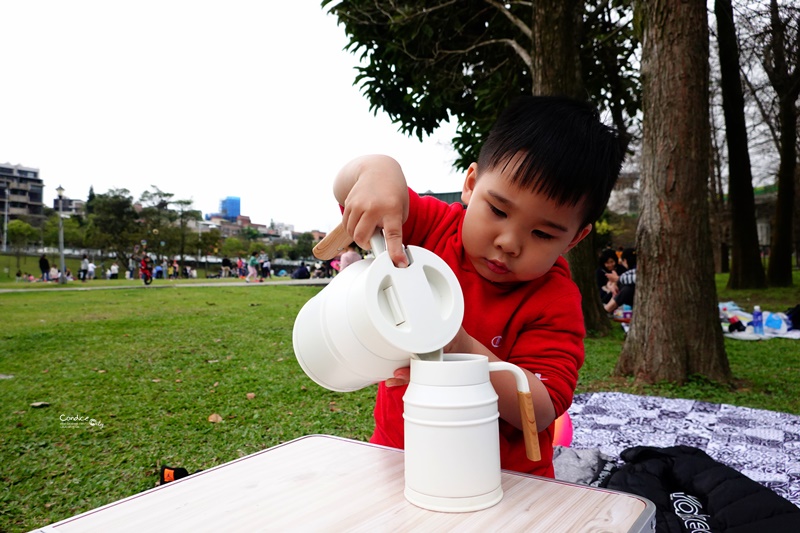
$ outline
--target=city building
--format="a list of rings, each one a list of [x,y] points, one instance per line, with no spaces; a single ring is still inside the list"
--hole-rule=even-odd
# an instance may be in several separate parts
[[[608,204],[608,209],[613,212],[618,214],[637,215],[640,209],[640,176],[638,172],[622,172],[619,177],[611,193]]]
[[[86,213],[86,202],[82,200],[78,200],[65,197],[61,199],[62,202],[61,211],[66,216],[79,215],[84,216]],[[57,197],[53,199],[53,209],[59,212],[59,198]]]
[[[257,231],[261,240],[266,243],[270,243],[278,241],[291,241],[296,240],[298,234],[293,225],[271,220],[268,225],[253,222],[249,216],[240,214],[240,197],[228,197],[220,201],[220,212],[214,213],[208,213],[204,215],[204,220],[213,225],[219,230],[223,238],[239,236],[244,228],[249,228]],[[311,232],[314,237],[315,242],[321,239],[326,234],[315,230]]]
[[[220,205],[219,212],[206,214],[204,218],[208,221],[220,220],[221,219],[232,223],[236,223],[241,214],[240,204],[241,204],[239,197],[227,197],[220,201]]]
[[[227,197],[220,202],[220,212],[222,217],[230,221],[235,222],[240,215],[240,197]]]
[[[6,163],[0,165],[0,212],[4,217],[7,213],[9,220],[20,219],[34,226],[40,226],[44,219],[43,186],[43,180],[39,178],[39,169]]]

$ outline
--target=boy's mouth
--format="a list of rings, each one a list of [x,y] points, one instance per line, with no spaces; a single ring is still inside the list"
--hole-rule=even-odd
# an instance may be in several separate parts
[[[498,261],[486,260],[486,264],[488,269],[492,272],[496,274],[503,275],[508,274],[510,271],[507,266],[503,263]]]

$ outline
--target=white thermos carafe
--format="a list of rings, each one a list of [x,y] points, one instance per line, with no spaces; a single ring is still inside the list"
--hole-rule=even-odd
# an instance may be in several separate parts
[[[489,362],[487,356],[472,354],[444,354],[443,360],[411,360],[411,382],[404,396],[405,468],[405,495],[408,501],[425,509],[448,512],[464,512],[480,510],[496,504],[502,499],[497,395],[490,381],[490,371],[512,371],[517,384],[528,458],[535,460],[540,458],[533,406],[526,376],[518,366],[503,362]]]

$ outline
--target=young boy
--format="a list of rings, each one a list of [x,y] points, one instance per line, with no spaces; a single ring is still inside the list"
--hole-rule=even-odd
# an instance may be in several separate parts
[[[400,165],[390,157],[375,155],[354,159],[335,178],[334,195],[343,207],[343,225],[356,243],[366,249],[376,228],[383,228],[389,255],[398,268],[409,264],[402,247],[403,243],[425,247],[440,256],[453,269],[461,284],[465,302],[465,314],[460,331],[444,352],[485,354],[491,361],[507,361],[525,369],[533,396],[542,460],[534,463],[526,458],[514,379],[509,373],[492,372],[491,381],[499,397],[501,468],[552,477],[553,421],[570,406],[584,357],[583,344],[584,330],[579,291],[571,279],[566,260],[562,256],[586,237],[606,205],[624,157],[625,146],[616,131],[601,124],[596,110],[589,105],[559,97],[525,97],[516,101],[500,115],[480,153],[478,162],[468,166],[461,197],[466,208],[459,204],[448,205],[432,197],[421,197],[407,187]],[[406,367],[379,385],[374,413],[376,426],[370,442],[403,449],[403,397],[410,374]]]

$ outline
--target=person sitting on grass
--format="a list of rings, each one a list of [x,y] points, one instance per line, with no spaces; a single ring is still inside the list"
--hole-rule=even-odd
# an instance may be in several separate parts
[[[465,311],[461,329],[444,352],[484,354],[490,361],[507,361],[524,369],[532,393],[542,458],[535,462],[526,457],[515,381],[509,373],[495,372],[490,378],[499,397],[501,468],[554,478],[553,451],[554,420],[570,407],[584,357],[581,297],[562,256],[587,236],[606,205],[624,159],[625,143],[616,130],[601,123],[596,109],[589,104],[558,97],[520,97],[499,116],[477,158],[467,169],[460,202],[449,205],[431,196],[420,196],[408,187],[399,163],[386,155],[363,156],[345,164],[334,180],[334,196],[343,208],[343,226],[356,244],[367,250],[375,230],[382,227],[389,256],[398,268],[409,265],[402,245],[419,245],[439,255],[453,270],[463,289]],[[403,397],[410,377],[409,367],[396,370],[394,377],[379,384],[374,412],[375,428],[369,442],[402,449],[404,444]]]
[[[629,247],[623,251],[621,263],[627,270],[619,275],[613,274],[609,275],[609,282],[613,287],[612,291],[615,295],[604,304],[605,311],[612,314],[616,309],[624,305],[633,308],[636,280],[636,266],[637,262],[635,249]]]
[[[616,277],[622,274],[626,269],[618,263],[616,252],[611,249],[604,249],[600,256],[599,265],[595,272],[596,280],[601,301],[604,305],[615,296],[617,288],[615,284]]]
[[[310,279],[310,273],[305,263],[306,262],[301,262],[300,266],[292,273],[291,277],[294,279]]]

